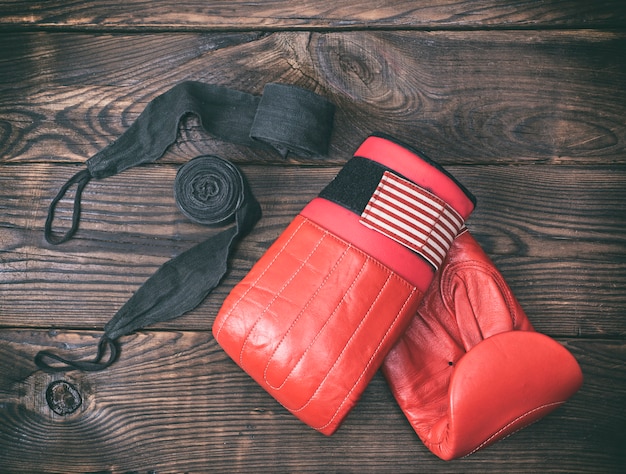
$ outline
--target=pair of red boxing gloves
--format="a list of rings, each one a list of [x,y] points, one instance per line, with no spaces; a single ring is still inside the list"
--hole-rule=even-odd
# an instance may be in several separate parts
[[[535,331],[498,270],[463,225],[475,207],[474,197],[448,172],[416,151],[385,135],[372,135],[366,139],[333,181],[302,210],[226,299],[213,325],[214,337],[235,362],[296,417],[326,435],[332,434],[355,404],[377,370],[381,369],[396,399],[418,436],[433,453],[446,460],[462,457],[492,443],[541,418],[565,402],[582,385],[582,373],[574,357],[559,343]]]

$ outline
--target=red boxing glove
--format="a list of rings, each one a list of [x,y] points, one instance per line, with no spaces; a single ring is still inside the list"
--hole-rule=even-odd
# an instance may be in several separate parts
[[[464,456],[495,442],[539,419],[561,405],[581,387],[582,373],[576,360],[562,345],[545,335],[535,332],[521,307],[497,269],[468,231],[461,231],[406,332],[386,357],[382,369],[395,397],[418,436],[433,453],[446,461]]]
[[[474,206],[473,197],[447,172],[403,145],[382,136],[372,136],[365,141],[332,182],[306,206],[226,299],[213,325],[213,333],[217,341],[236,363],[293,414],[315,429],[327,435],[332,434],[356,402],[391,348],[407,327],[446,253]]]

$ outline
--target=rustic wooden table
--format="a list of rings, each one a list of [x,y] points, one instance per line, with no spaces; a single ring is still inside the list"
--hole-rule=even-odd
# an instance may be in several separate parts
[[[626,466],[626,6],[623,1],[548,0],[541,2],[364,1],[246,2],[100,0],[89,2],[0,1],[0,472],[8,472],[574,472],[623,472]],[[585,385],[565,406],[506,440],[466,458],[446,464],[423,447],[394,400],[379,373],[337,433],[327,438],[297,421],[236,366],[214,341],[209,330],[224,297],[298,212],[330,180],[366,136],[378,129],[415,145],[453,172],[478,197],[478,208],[467,224],[504,274],[536,328],[563,343],[581,363]],[[105,180],[94,180],[85,188],[81,226],[74,240],[54,247],[44,240],[43,227],[48,205],[59,188],[91,156],[125,131],[150,100],[182,80],[198,80],[260,95],[266,82],[296,84],[325,96],[338,105],[329,156],[311,159],[287,158],[221,142],[203,133],[194,117],[185,119],[177,142],[157,164],[135,168]],[[201,306],[181,318],[123,337],[121,358],[105,372],[48,374],[36,369],[32,357],[43,347],[93,352],[105,323],[159,265],[214,231],[188,222],[177,210],[172,195],[173,178],[179,165],[200,154],[216,154],[234,161],[245,171],[265,216],[238,247],[224,282]],[[70,383],[83,403],[72,413],[57,415],[46,401],[46,391],[54,381]],[[58,212],[60,223],[69,221],[70,195]]]

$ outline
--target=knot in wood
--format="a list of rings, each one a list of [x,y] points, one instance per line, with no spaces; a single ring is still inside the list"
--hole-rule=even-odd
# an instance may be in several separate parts
[[[59,415],[67,415],[76,411],[82,405],[82,398],[76,387],[68,382],[61,380],[51,382],[46,391],[46,400],[52,411]]]

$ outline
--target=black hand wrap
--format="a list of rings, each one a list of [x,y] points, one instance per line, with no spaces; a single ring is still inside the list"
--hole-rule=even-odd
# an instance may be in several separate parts
[[[302,156],[314,156],[327,154],[334,113],[334,105],[317,94],[291,85],[269,84],[265,86],[263,96],[258,96],[215,85],[188,81],[179,84],[151,101],[133,124],[115,141],[87,160],[87,170],[80,171],[65,184],[51,202],[44,230],[45,239],[52,244],[59,244],[70,240],[78,229],[80,217],[80,202],[83,189],[92,178],[100,179],[112,176],[124,170],[141,164],[155,162],[176,139],[180,121],[187,113],[198,116],[204,129],[211,135],[236,144],[276,149],[283,157],[290,153]],[[77,184],[71,228],[62,235],[55,235],[52,229],[55,210],[58,203],[74,184]]]
[[[174,192],[177,205],[183,214],[192,221],[204,225],[217,225],[229,220],[240,205],[245,196],[243,177],[233,164],[216,156],[201,156],[193,159],[180,168],[176,176],[174,187]]]
[[[316,94],[291,86],[267,84],[263,98],[221,87],[194,82],[185,82],[153,100],[125,133],[117,140],[87,161],[88,168],[79,172],[64,185],[51,203],[45,227],[45,237],[51,244],[68,241],[77,230],[80,217],[80,200],[82,191],[92,177],[98,179],[110,176],[136,165],[156,161],[175,140],[180,119],[187,113],[198,114],[206,131],[233,142],[253,146],[270,144],[284,156],[291,151],[306,156],[322,155],[327,151],[335,106]],[[137,291],[105,326],[96,357],[87,361],[68,360],[49,351],[40,351],[35,358],[36,364],[45,371],[63,371],[73,369],[88,371],[104,370],[116,360],[119,350],[116,339],[148,325],[173,319],[196,307],[219,282],[227,271],[227,260],[233,243],[251,230],[261,216],[261,209],[244,177],[234,164],[214,156],[202,156],[192,160],[180,168],[175,181],[175,195],[177,204],[183,213],[193,221],[212,226],[234,224],[162,265]],[[56,205],[75,183],[77,187],[71,228],[61,237],[53,236],[52,225]]]

